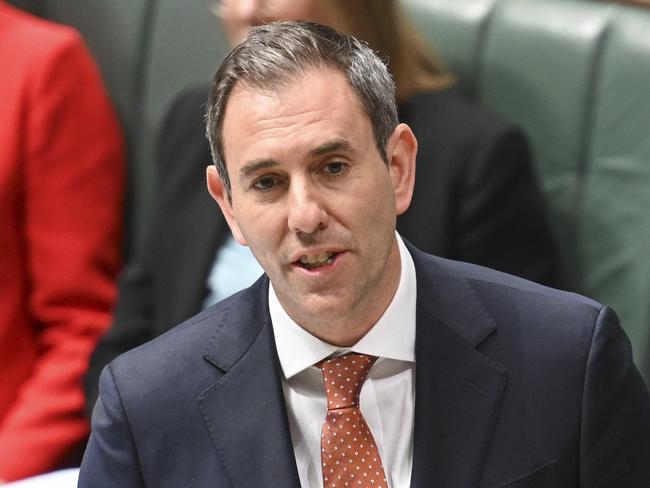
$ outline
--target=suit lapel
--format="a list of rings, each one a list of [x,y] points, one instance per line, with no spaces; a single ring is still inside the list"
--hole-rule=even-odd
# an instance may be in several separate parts
[[[281,373],[268,312],[267,295],[268,281],[264,278],[240,295],[222,321],[205,354],[205,359],[224,374],[219,380],[199,396],[198,401],[200,410],[217,451],[233,486],[242,487],[279,486],[300,488],[287,417],[281,381]]]
[[[440,261],[410,248],[416,264],[418,287],[418,301],[416,333],[416,391],[414,433],[414,452],[412,476],[412,488],[443,486],[447,488],[473,487],[478,485],[508,376],[504,369],[476,350],[477,346],[495,331],[496,326],[479,299],[465,280],[447,271]]]

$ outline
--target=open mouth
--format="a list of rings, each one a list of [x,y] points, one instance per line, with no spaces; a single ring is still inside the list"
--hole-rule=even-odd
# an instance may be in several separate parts
[[[314,255],[304,255],[300,257],[297,263],[302,267],[309,270],[316,269],[326,265],[332,264],[334,260],[338,253],[332,252],[325,252]]]

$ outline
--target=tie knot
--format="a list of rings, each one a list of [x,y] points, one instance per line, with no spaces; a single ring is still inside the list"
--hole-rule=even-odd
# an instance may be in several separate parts
[[[377,357],[355,353],[348,353],[348,354],[323,361],[319,365],[322,371],[328,403],[328,410],[357,406],[359,405],[359,397],[361,389],[371,367],[377,359]]]

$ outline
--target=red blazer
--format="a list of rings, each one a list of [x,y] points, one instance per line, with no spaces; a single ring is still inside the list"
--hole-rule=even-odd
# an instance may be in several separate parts
[[[69,462],[74,449],[87,437],[88,427],[83,413],[84,399],[80,382],[95,342],[107,327],[116,293],[114,280],[120,264],[121,216],[124,163],[122,137],[96,67],[79,35],[73,29],[43,21],[0,2],[0,223],[0,479],[11,480],[47,471]]]

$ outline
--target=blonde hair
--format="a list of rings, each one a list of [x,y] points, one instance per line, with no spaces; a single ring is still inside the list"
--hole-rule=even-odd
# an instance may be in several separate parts
[[[446,70],[436,54],[411,22],[395,0],[316,0],[323,17],[322,21],[335,29],[363,40],[383,58],[388,58],[388,67],[396,81],[398,101],[403,102],[417,92],[442,89],[451,85],[455,78]]]

